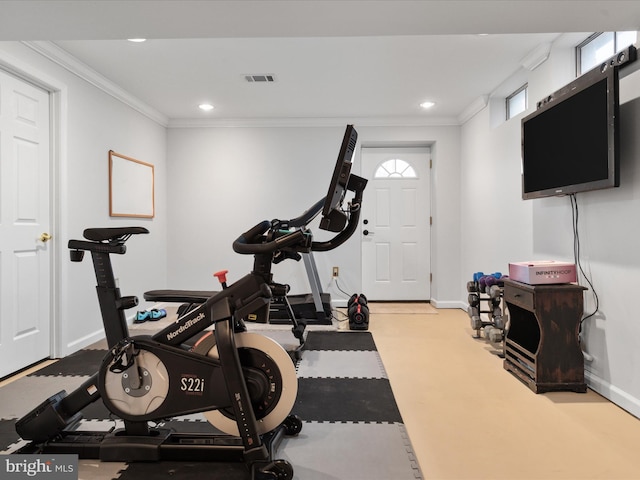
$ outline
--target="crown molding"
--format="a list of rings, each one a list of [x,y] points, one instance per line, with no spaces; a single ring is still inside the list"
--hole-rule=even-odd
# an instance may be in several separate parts
[[[138,99],[67,52],[52,42],[48,41],[23,41],[21,43],[99,89],[130,107],[164,127],[167,127],[169,123],[169,118],[157,110]]]
[[[239,118],[173,119],[169,120],[168,128],[200,128],[223,127],[328,127],[343,126],[347,124],[355,124],[361,127],[393,127],[434,126],[459,126],[459,121],[455,118],[443,117],[435,118],[415,117],[324,117],[320,118],[304,117],[269,118]]]
[[[539,45],[527,54],[520,62],[521,66],[530,71],[532,71],[546,61],[549,57],[552,45],[552,42],[546,42]]]
[[[461,125],[465,123],[482,110],[488,105],[489,95],[482,95],[475,100],[459,115],[457,119],[459,124]]]

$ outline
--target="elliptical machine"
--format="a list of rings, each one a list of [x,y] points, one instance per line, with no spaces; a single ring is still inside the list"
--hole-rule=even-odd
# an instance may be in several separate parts
[[[314,242],[309,231],[304,228],[283,229],[279,222],[262,221],[236,239],[232,247],[237,253],[254,255],[254,270],[230,286],[221,276],[222,290],[153,336],[130,336],[124,311],[137,305],[139,300],[133,296],[122,296],[116,285],[110,255],[126,253],[126,243],[132,236],[149,233],[143,227],[97,228],[84,230],[84,240],[69,240],[71,261],[81,262],[85,252],[91,252],[97,283],[97,293],[109,350],[97,372],[70,394],[62,391],[50,397],[16,423],[16,431],[25,440],[32,441],[18,453],[76,453],[82,458],[98,458],[104,461],[127,461],[187,460],[243,462],[249,467],[252,480],[293,479],[293,468],[289,463],[275,458],[275,452],[284,434],[297,435],[302,427],[302,420],[290,414],[297,395],[297,379],[293,362],[281,346],[267,337],[247,332],[245,320],[267,322],[272,294],[271,266],[276,256],[293,257],[300,252],[332,249],[345,242],[356,231],[365,180],[349,173],[357,136],[352,126],[348,126],[327,197],[323,201],[321,228],[338,234],[327,242]],[[110,413],[123,419],[125,428],[112,432],[75,431],[82,409],[101,398]],[[150,428],[149,423],[202,411],[208,421],[227,435],[186,434],[160,428]],[[341,209],[347,190],[356,193],[346,212]],[[185,343],[211,326],[216,327],[188,348]],[[179,300],[181,291],[173,291]]]

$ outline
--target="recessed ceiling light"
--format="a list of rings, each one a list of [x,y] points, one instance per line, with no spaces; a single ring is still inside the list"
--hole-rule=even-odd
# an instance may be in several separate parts
[[[198,106],[201,110],[205,111],[209,111],[214,109],[214,106],[210,104],[206,103],[203,103]]]
[[[144,38],[131,38],[126,40],[136,43],[141,43],[146,41],[146,39]]]
[[[428,109],[434,106],[435,104],[435,103],[430,101],[426,101],[424,102],[423,102],[419,105],[424,109]]]

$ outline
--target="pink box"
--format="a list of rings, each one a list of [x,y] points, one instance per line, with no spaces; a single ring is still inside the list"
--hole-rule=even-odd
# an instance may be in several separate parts
[[[572,263],[554,261],[552,260],[543,260],[541,261],[519,262],[509,263],[509,278],[513,280],[532,285],[543,284],[559,284],[577,282],[576,269],[576,265]]]

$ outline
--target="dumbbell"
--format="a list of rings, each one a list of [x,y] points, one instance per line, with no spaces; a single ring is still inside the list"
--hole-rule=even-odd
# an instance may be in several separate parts
[[[501,315],[495,315],[494,318],[494,324],[497,329],[504,330],[506,326],[506,318],[500,314]]]
[[[491,286],[496,285],[498,281],[495,276],[489,275],[484,277],[485,279],[485,291],[488,293]]]
[[[365,306],[368,302],[366,296],[363,294],[353,294],[348,301],[347,305],[348,309],[355,303],[359,303]]]
[[[479,330],[482,326],[482,321],[479,315],[478,314],[474,314],[474,312],[469,312],[470,316],[470,324],[472,329],[475,330]]]
[[[484,331],[485,337],[493,344],[497,344],[503,341],[503,331],[492,326],[487,326]]]
[[[468,296],[468,304],[471,306],[475,307],[479,306],[480,302],[480,298],[478,294],[476,293],[470,293]]]
[[[481,277],[485,275],[483,272],[475,272],[473,275],[473,281],[477,283]]]
[[[480,308],[479,310],[480,302],[480,297],[478,293],[470,293],[468,296],[468,307],[467,312],[470,318],[471,324],[471,329],[477,330],[481,327]]]
[[[369,322],[369,310],[367,304],[367,298],[362,294],[355,294],[348,300],[348,309],[349,327],[353,330],[367,330]]]
[[[500,286],[497,284],[493,284],[489,289],[488,293],[491,299],[498,299],[498,302],[501,297],[502,293]]]

